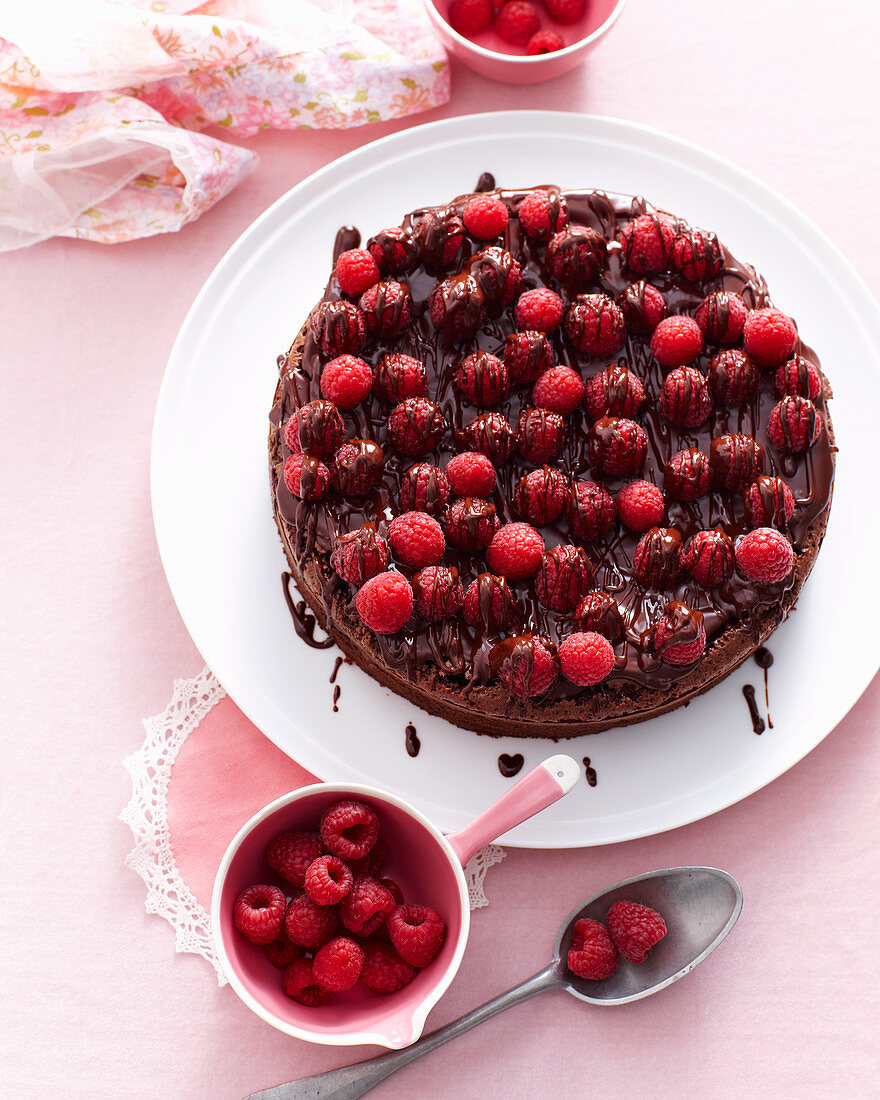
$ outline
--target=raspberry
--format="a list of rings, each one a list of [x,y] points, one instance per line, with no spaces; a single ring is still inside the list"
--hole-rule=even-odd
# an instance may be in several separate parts
[[[598,921],[591,919],[580,919],[574,925],[572,943],[567,955],[567,967],[576,976],[587,980],[604,981],[614,975],[619,963],[619,954],[606,927]]]
[[[587,594],[578,605],[573,617],[581,631],[599,633],[613,643],[623,637],[623,621],[618,602],[608,593],[601,591],[594,591]]]
[[[376,880],[390,892],[397,906],[404,904],[404,897],[402,891],[395,881],[386,877]]]
[[[318,906],[303,892],[294,896],[288,905],[284,919],[284,929],[291,942],[308,949],[318,948],[331,939],[338,926],[339,922],[335,908],[328,906]]]
[[[561,644],[558,651],[562,675],[571,682],[582,687],[594,686],[607,678],[613,669],[615,662],[614,650],[609,640],[599,633],[593,632],[579,632],[569,635]]]
[[[811,447],[819,437],[822,426],[821,416],[811,402],[806,398],[796,395],[787,395],[780,400],[771,411],[768,423],[768,433],[773,444],[781,450],[794,453],[800,453]]]
[[[499,198],[488,194],[479,194],[469,200],[463,212],[462,219],[469,233],[480,240],[489,240],[500,236],[507,227],[509,218],[507,207]]]
[[[366,336],[365,319],[360,309],[350,302],[341,300],[329,302],[322,302],[311,314],[309,320],[310,331],[324,355],[333,356],[348,353],[357,353],[363,346]]]
[[[709,464],[713,487],[735,490],[750,484],[764,470],[765,454],[763,448],[750,436],[738,433],[727,433],[711,441],[709,455]]]
[[[424,511],[436,516],[444,511],[449,501],[450,487],[445,473],[437,466],[423,462],[415,465],[407,470],[401,482],[399,494],[399,504],[403,511]]]
[[[489,495],[495,486],[496,478],[495,469],[488,457],[480,452],[470,451],[453,456],[446,468],[446,476],[454,492],[460,496],[484,497]]]
[[[674,424],[683,428],[692,428],[703,424],[711,415],[713,408],[712,394],[708,382],[696,367],[681,366],[673,369],[664,381],[660,397],[660,404],[663,414]]]
[[[540,332],[549,332],[557,328],[562,320],[563,306],[561,298],[554,291],[544,288],[539,288],[526,291],[520,295],[515,308],[516,323],[524,330],[536,330]],[[512,3],[517,4],[521,0],[510,0],[503,11]]]
[[[263,952],[272,966],[284,970],[295,960],[301,957],[303,949],[290,941],[282,928],[281,934],[269,944],[263,945]]]
[[[737,342],[741,336],[748,311],[741,297],[730,291],[717,291],[705,297],[696,310],[695,318],[706,341],[724,345],[731,345]]]
[[[379,280],[379,268],[372,254],[365,249],[355,248],[341,253],[336,262],[336,278],[340,289],[343,293],[353,296],[360,295]]]
[[[379,941],[369,941],[363,944],[364,962],[360,977],[361,982],[375,993],[386,994],[396,992],[410,982],[417,972],[415,968],[402,960],[396,951],[390,944]]]
[[[766,527],[759,527],[742,536],[737,542],[735,552],[737,565],[740,571],[748,580],[760,584],[775,584],[785,579],[791,573],[794,557],[791,544],[783,534],[774,528]]]
[[[286,995],[296,1001],[308,1007],[315,1007],[325,1004],[330,999],[331,993],[319,985],[314,977],[312,959],[296,959],[287,969],[283,978],[283,990]]]
[[[539,600],[546,607],[559,611],[567,611],[573,609],[590,589],[593,582],[593,569],[585,550],[581,547],[563,543],[541,555],[538,573],[535,582],[535,590]]]
[[[350,869],[338,856],[324,855],[317,858],[308,868],[305,875],[304,884],[306,895],[317,905],[325,906],[335,904],[348,894],[352,888],[353,877]]]
[[[567,224],[567,207],[564,197],[556,191],[538,189],[528,193],[519,205],[517,213],[526,235],[531,239],[546,241]],[[531,52],[530,48],[537,35],[528,43],[527,52]]]
[[[617,510],[623,523],[632,531],[643,532],[660,524],[664,516],[665,504],[662,491],[655,485],[642,479],[627,484],[619,490],[616,500]]]
[[[333,453],[340,446],[345,434],[345,426],[341,416],[331,400],[316,399],[295,410],[286,423],[284,429],[284,441],[291,454],[306,452],[319,458],[323,458]]]
[[[583,17],[586,6],[586,0],[545,0],[545,5],[551,18],[560,23],[567,24],[575,23]]]
[[[388,543],[383,537],[376,534],[374,522],[366,522],[358,530],[346,533],[337,537],[331,556],[331,566],[341,578],[351,584],[360,585],[387,568],[390,556]]]
[[[666,269],[670,260],[675,232],[672,223],[667,219],[655,214],[644,214],[633,219],[625,226],[620,235],[623,257],[630,270],[638,274],[660,273]]]
[[[362,875],[355,877],[352,889],[348,896],[340,902],[339,911],[343,926],[349,931],[362,936],[373,935],[382,928],[395,907],[394,899],[388,889],[369,876]]]
[[[369,240],[367,246],[381,273],[386,274],[399,274],[411,267],[415,259],[413,241],[400,226],[381,231]]]
[[[694,319],[680,314],[662,320],[655,329],[651,339],[651,350],[658,362],[667,367],[673,367],[690,363],[699,355],[703,344],[702,332]]]
[[[418,569],[438,563],[446,550],[445,537],[438,521],[423,511],[410,511],[397,516],[390,523],[388,529],[388,538],[392,551],[399,562],[414,569]]]
[[[248,887],[239,894],[234,904],[233,917],[236,928],[247,939],[254,944],[263,945],[272,943],[281,933],[286,905],[286,899],[282,891],[273,885],[257,884]]]
[[[438,406],[433,402],[425,398],[409,398],[396,406],[389,414],[387,424],[388,437],[400,453],[414,456],[426,453],[436,447],[446,428],[446,423]]]
[[[706,635],[702,613],[696,610],[692,610],[680,601],[670,601],[667,605],[664,613],[654,624],[652,635],[653,648],[663,661],[674,666],[682,666],[693,663],[701,657],[706,647]]]
[[[320,499],[328,488],[330,476],[327,466],[318,459],[308,454],[292,454],[284,461],[283,476],[286,487],[293,495],[304,500],[311,501]]]
[[[686,503],[694,500],[708,492],[711,479],[709,459],[708,455],[696,448],[687,448],[676,453],[664,466],[664,491],[669,499]]]
[[[492,0],[452,0],[448,12],[448,19],[453,28],[460,34],[466,37],[478,34],[485,30],[491,25],[493,18],[493,9]]]
[[[458,255],[462,245],[464,234],[464,226],[461,220],[450,208],[444,211],[429,211],[420,217],[414,226],[413,237],[414,248],[419,259],[429,268],[447,267],[452,264]]]
[[[627,476],[637,473],[643,465],[647,452],[648,441],[645,431],[632,420],[605,416],[594,422],[588,433],[588,453],[591,464],[606,473],[615,476]]]
[[[323,369],[320,379],[321,392],[339,409],[348,409],[354,407],[367,397],[373,385],[373,374],[369,365],[363,360],[352,355],[344,355],[331,360]]]
[[[548,244],[546,255],[546,263],[552,277],[565,284],[568,289],[577,292],[601,272],[605,261],[606,243],[603,237],[595,230],[589,227],[574,225],[555,234]]]
[[[673,241],[671,257],[671,267],[685,279],[694,282],[715,278],[723,269],[724,259],[721,247],[715,234],[698,229],[688,229],[676,235]]]
[[[430,315],[436,327],[452,340],[465,340],[474,335],[485,321],[485,294],[476,278],[467,271],[459,275],[450,277],[438,283],[431,292],[429,299]]]
[[[729,536],[720,527],[709,530],[699,530],[687,542],[681,552],[680,559],[682,565],[701,586],[708,589],[716,587],[730,579],[734,570],[734,546]]]
[[[547,639],[538,638],[529,633],[508,638],[497,647],[500,660],[498,665],[500,678],[509,693],[516,698],[538,697],[546,693],[558,677],[558,659],[555,646]]]
[[[657,325],[667,314],[666,300],[658,289],[643,281],[631,284],[618,296],[617,301],[623,313],[628,332],[646,336],[653,332]]]
[[[487,548],[500,525],[494,504],[478,498],[465,497],[458,499],[450,506],[443,521],[447,539],[453,547],[473,553]]]
[[[482,406],[496,404],[507,396],[510,388],[510,382],[507,369],[499,358],[481,350],[466,357],[459,365],[455,373],[455,383],[467,399],[474,404]]]
[[[743,342],[745,350],[760,368],[775,366],[792,356],[797,339],[797,329],[793,320],[778,310],[769,308],[750,311],[746,319],[743,330]]]
[[[331,940],[320,948],[312,962],[313,975],[318,984],[324,989],[334,992],[351,989],[359,979],[364,964],[364,951],[360,944],[348,937],[340,936]]]
[[[513,500],[514,506],[522,518],[535,525],[540,526],[548,523],[557,518],[565,508],[568,499],[569,485],[568,479],[559,470],[545,465],[540,469],[531,471],[520,478]]]
[[[626,337],[626,326],[621,308],[614,300],[604,294],[578,295],[569,307],[565,323],[565,331],[575,348],[582,353],[594,356],[614,354],[622,348]]]
[[[513,580],[524,579],[534,574],[537,569],[544,551],[544,539],[536,529],[527,523],[513,522],[502,526],[495,534],[487,550],[486,558],[491,571]]]
[[[606,920],[609,933],[617,949],[623,957],[632,963],[638,964],[644,962],[654,945],[667,935],[666,925],[660,914],[648,907],[631,901],[621,900],[614,904],[609,911]]]
[[[385,354],[375,371],[375,386],[387,399],[396,403],[409,398],[421,397],[425,395],[427,383],[426,369],[423,363],[413,357],[400,353]]]
[[[342,444],[333,457],[329,467],[330,479],[335,488],[345,496],[354,496],[363,495],[371,491],[381,479],[384,468],[384,454],[376,443],[367,439],[352,439]]]
[[[511,252],[497,245],[482,248],[471,257],[466,266],[476,280],[485,297],[485,303],[490,309],[495,306],[509,304],[518,296],[522,289],[523,279],[522,268]]]
[[[814,400],[819,397],[822,391],[821,377],[817,368],[813,363],[801,356],[795,356],[777,368],[775,379],[776,390],[780,396],[795,395]]]
[[[388,918],[387,925],[391,942],[401,959],[413,966],[420,968],[426,966],[437,956],[445,940],[446,928],[443,918],[435,909],[427,906],[400,905],[395,908]]]
[[[545,371],[551,368],[554,362],[552,346],[548,338],[543,332],[533,331],[523,331],[507,335],[503,355],[503,360],[512,382],[533,382]]]
[[[415,574],[412,581],[416,610],[427,622],[434,622],[454,616],[462,606],[464,593],[457,569],[450,567],[439,565],[426,567]]]
[[[317,832],[288,832],[277,836],[271,840],[266,849],[266,857],[269,867],[292,885],[302,888],[307,867],[322,853],[320,838]]]
[[[642,536],[633,554],[633,572],[637,579],[644,587],[658,589],[670,586],[678,576],[680,571],[680,552],[682,539],[677,529],[653,527]]]
[[[392,572],[382,572],[367,580],[357,593],[356,604],[358,613],[365,626],[376,634],[394,634],[403,627],[412,615],[413,605],[413,594],[410,584],[401,574]]]
[[[410,324],[412,317],[412,299],[410,290],[407,284],[395,281],[383,281],[377,283],[364,292],[359,300],[359,307],[363,314],[367,334],[387,338],[397,334]]]
[[[559,365],[544,372],[534,385],[532,398],[534,405],[563,415],[569,415],[578,407],[584,395],[585,387],[581,376],[570,367]]]
[[[349,798],[336,803],[325,809],[321,817],[320,830],[321,839],[327,851],[345,860],[359,859],[367,856],[375,844],[379,829],[379,820],[372,808],[361,802]]]
[[[645,400],[645,389],[637,375],[628,369],[624,361],[612,364],[586,382],[584,402],[591,419],[596,420],[608,415],[614,416],[633,417]]]
[[[540,408],[526,407],[521,411],[516,434],[516,445],[522,456],[531,462],[542,463],[557,457],[562,449],[565,437],[565,424],[563,418],[557,413]]]
[[[744,492],[745,518],[750,527],[774,527],[784,530],[792,517],[795,507],[795,499],[791,490],[781,478],[773,476],[759,476]]]
[[[519,609],[514,596],[505,578],[486,572],[479,575],[470,585],[465,593],[463,604],[464,619],[473,627],[478,627],[486,631],[493,632],[510,627],[519,619]]]
[[[568,501],[567,516],[572,533],[581,541],[592,541],[599,538],[612,529],[617,517],[616,506],[613,497],[606,487],[592,481],[575,481],[572,485]]]
[[[501,39],[506,43],[517,46],[526,46],[529,41],[540,29],[540,19],[534,6],[527,0],[509,0],[500,8],[495,21],[495,29]]]
[[[744,351],[732,349],[721,352],[710,360],[708,379],[716,404],[720,406],[737,406],[749,401],[757,393],[758,381],[758,372],[751,359]]]
[[[476,451],[487,456],[496,467],[504,463],[510,456],[513,450],[515,439],[513,431],[505,417],[497,412],[483,413],[470,422],[462,431],[460,438],[456,432],[456,437],[466,449]]]

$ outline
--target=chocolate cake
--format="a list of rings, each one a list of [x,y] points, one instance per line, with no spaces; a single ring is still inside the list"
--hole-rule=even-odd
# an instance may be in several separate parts
[[[557,738],[597,732],[669,712],[718,683],[761,645],[792,608],[820,550],[832,494],[835,450],[828,410],[829,384],[790,319],[772,308],[765,281],[715,237],[637,198],[598,191],[568,192],[553,186],[501,191],[485,176],[474,193],[406,215],[400,226],[378,232],[362,250],[357,229],[340,230],[325,293],[280,362],[269,439],[273,508],[293,579],[316,619],[343,651],[379,682],[426,710],[482,734]],[[496,474],[492,491],[459,497],[442,471],[461,452],[487,455]],[[588,655],[614,648],[601,680],[586,687],[562,644],[574,634]],[[388,532],[394,516],[421,513],[398,530],[424,539],[413,552]],[[403,591],[403,626],[381,619]],[[389,572],[403,575],[383,588],[368,586]],[[516,522],[516,539],[491,541]]]

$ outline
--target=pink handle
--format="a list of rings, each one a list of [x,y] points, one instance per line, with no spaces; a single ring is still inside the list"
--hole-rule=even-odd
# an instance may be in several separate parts
[[[463,867],[483,846],[558,800],[575,786],[580,776],[580,770],[575,760],[563,753],[547,759],[534,768],[472,822],[447,838]]]

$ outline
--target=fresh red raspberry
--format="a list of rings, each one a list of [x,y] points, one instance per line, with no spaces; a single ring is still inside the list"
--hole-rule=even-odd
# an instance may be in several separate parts
[[[416,969],[402,959],[391,945],[380,940],[371,940],[363,943],[364,963],[360,977],[361,982],[375,993],[384,994],[394,993],[409,983],[417,973]]]
[[[559,664],[555,646],[547,638],[538,638],[529,633],[508,638],[496,648],[500,657],[499,676],[509,694],[520,699],[540,696],[546,693],[558,677]]]
[[[331,940],[320,948],[315,955],[312,964],[314,978],[322,988],[334,992],[344,991],[352,988],[357,982],[362,971],[364,960],[364,951],[360,944],[348,937],[340,936]]]
[[[554,362],[552,346],[549,339],[543,332],[533,331],[510,333],[506,338],[503,359],[512,382],[533,382],[545,371],[551,368]]]
[[[485,294],[476,277],[466,270],[463,274],[444,279],[435,286],[429,297],[429,309],[432,320],[437,328],[452,340],[466,340],[473,336],[483,324],[486,314],[486,301]]]
[[[521,455],[529,461],[541,464],[560,455],[565,439],[565,422],[559,414],[542,408],[524,407],[521,412],[516,433],[516,445]]]
[[[665,464],[663,477],[665,494],[669,499],[686,503],[694,500],[708,492],[711,480],[711,473],[708,455],[696,448],[687,448],[678,452]]]
[[[571,947],[567,954],[567,967],[576,976],[588,980],[603,981],[613,976],[619,964],[619,954],[606,927],[598,921],[588,918],[577,921],[574,927]]]
[[[437,955],[442,947],[446,936],[446,928],[444,919],[438,911],[428,906],[400,905],[395,908],[388,918],[387,925],[391,942],[401,959],[413,966],[420,968],[427,966]]]
[[[815,407],[809,399],[796,395],[787,395],[780,400],[771,411],[768,423],[768,433],[773,444],[781,450],[793,453],[800,453],[810,448],[816,441],[821,433],[822,419]]]
[[[468,37],[478,34],[487,29],[492,24],[494,12],[491,0],[452,0],[448,10],[448,18],[451,25],[459,34]]]
[[[363,314],[367,334],[387,338],[397,334],[410,324],[412,317],[412,299],[410,290],[407,284],[395,281],[383,281],[377,283],[364,292],[359,300],[359,307]]]
[[[578,632],[570,635],[560,644],[558,651],[562,675],[571,682],[582,687],[594,686],[607,678],[614,668],[615,658],[613,647],[607,638],[596,632]]]
[[[290,941],[310,950],[320,947],[331,939],[339,924],[335,907],[316,905],[304,892],[295,895],[287,906],[284,918],[284,930]]]
[[[425,395],[427,384],[426,366],[420,361],[410,356],[400,353],[390,353],[383,356],[375,371],[375,386],[387,399],[396,403],[409,398],[421,397]]]
[[[351,891],[353,879],[351,869],[338,856],[324,855],[319,857],[310,865],[305,874],[304,885],[306,894],[315,904],[324,906],[336,904]]]
[[[527,0],[508,0],[497,13],[495,24],[495,29],[501,39],[508,44],[522,47],[527,45],[532,36],[540,30],[540,19],[534,6]]]
[[[637,473],[643,465],[647,452],[648,442],[646,433],[638,424],[629,419],[605,416],[594,422],[588,433],[588,453],[591,465],[612,476],[627,476]]]
[[[676,315],[667,318],[659,323],[651,338],[651,350],[655,357],[663,366],[672,367],[691,363],[701,352],[703,344],[702,332],[694,319],[683,315]]]
[[[751,311],[746,318],[743,329],[743,342],[745,350],[759,367],[773,367],[789,358],[793,353],[797,339],[797,329],[793,320],[777,309],[765,308]]]
[[[399,496],[399,504],[403,511],[424,511],[436,516],[444,512],[450,498],[450,487],[445,473],[438,467],[429,463],[421,462],[408,469],[401,481]]]
[[[631,901],[621,900],[614,904],[609,911],[606,920],[609,933],[617,949],[623,957],[632,963],[637,964],[644,962],[654,945],[667,935],[666,925],[661,915],[651,908]]]
[[[528,193],[519,205],[517,213],[526,235],[533,240],[547,241],[567,224],[567,204],[560,192],[538,189]]]
[[[403,627],[412,615],[413,605],[413,594],[410,584],[401,574],[392,572],[382,572],[367,580],[357,593],[356,602],[358,614],[366,627],[378,634],[394,634]]]
[[[337,537],[331,556],[331,566],[341,578],[351,584],[360,585],[386,569],[390,558],[389,546],[384,538],[376,533],[374,522],[365,522],[358,530],[346,533]]]
[[[388,540],[395,558],[404,565],[417,569],[438,563],[445,552],[446,544],[442,529],[438,521],[425,512],[411,511],[396,516],[388,526]]]
[[[775,379],[776,390],[780,396],[795,395],[814,400],[819,397],[822,392],[822,381],[817,367],[810,361],[801,356],[795,356],[777,368]]]
[[[555,234],[547,246],[546,263],[552,277],[565,284],[570,291],[576,292],[596,277],[602,270],[605,261],[606,243],[603,237],[595,230],[589,227],[573,225]]]
[[[573,24],[583,17],[586,7],[586,0],[545,0],[545,5],[552,19],[563,24]]]
[[[335,454],[329,466],[330,479],[335,488],[345,496],[359,496],[369,492],[380,482],[384,468],[384,454],[376,443],[368,439],[352,439],[342,444]]]
[[[534,406],[546,409],[564,416],[573,412],[580,404],[585,392],[584,382],[579,374],[570,367],[559,365],[549,369],[535,382],[532,398]]]
[[[269,843],[266,849],[266,859],[269,867],[287,881],[299,888],[303,887],[305,873],[308,867],[322,852],[320,837],[317,832],[287,832],[274,837]]]
[[[456,433],[456,441],[466,449],[479,452],[487,456],[496,468],[501,465],[511,456],[515,442],[514,433],[507,420],[500,412],[488,412],[480,415],[466,425],[460,435]]]
[[[481,406],[493,405],[503,400],[509,392],[510,382],[507,369],[501,359],[482,350],[478,350],[464,358],[455,371],[455,384],[471,403]]]
[[[446,468],[446,476],[453,491],[460,496],[485,497],[491,493],[496,483],[496,471],[488,457],[480,452],[468,451],[457,455],[451,459]]]
[[[609,594],[603,591],[594,591],[587,594],[578,605],[573,617],[581,631],[599,633],[613,643],[623,637],[623,618],[617,601]]]
[[[617,301],[623,313],[627,330],[638,335],[649,335],[667,315],[667,305],[662,293],[656,288],[644,281],[639,281],[628,286],[618,296]]]
[[[345,426],[339,411],[331,400],[316,399],[295,410],[284,426],[284,441],[291,454],[306,452],[321,459],[330,455],[340,446],[345,434]]]
[[[702,613],[697,610],[692,610],[680,601],[670,601],[667,605],[664,614],[655,622],[652,633],[652,642],[655,653],[666,663],[676,666],[684,666],[693,663],[701,657],[705,649],[707,640]]]
[[[513,522],[502,526],[495,534],[487,550],[486,559],[491,570],[511,580],[524,579],[534,574],[538,567],[545,548],[544,539],[536,529],[527,523]]]
[[[286,970],[294,960],[300,958],[303,953],[303,949],[289,940],[282,927],[281,935],[269,944],[263,945],[263,952],[271,965],[278,969]]]
[[[505,578],[486,572],[479,575],[470,585],[465,593],[463,604],[464,619],[471,625],[492,633],[508,628],[518,621],[520,612],[514,596]]]
[[[309,320],[310,330],[320,349],[325,355],[336,356],[347,353],[356,354],[363,346],[366,336],[366,328],[363,312],[351,302],[340,300],[329,302],[323,302],[312,311]]]
[[[499,245],[491,245],[476,252],[468,261],[467,268],[478,284],[484,295],[487,308],[499,305],[507,305],[514,301],[522,291],[523,283],[523,275],[521,266],[512,253]]]
[[[498,198],[490,194],[479,194],[472,197],[466,205],[462,217],[465,226],[470,234],[480,240],[491,240],[501,235],[507,227],[509,218],[507,206]]]
[[[596,420],[608,415],[612,416],[633,417],[645,400],[645,388],[636,374],[628,369],[624,360],[610,365],[586,382],[584,402],[591,419]]]
[[[689,366],[681,366],[673,369],[664,381],[660,397],[661,410],[670,422],[682,428],[692,428],[703,424],[711,415],[713,408],[712,394],[707,380],[696,368]]]
[[[400,227],[395,226],[380,232],[369,240],[367,246],[381,273],[386,274],[401,274],[413,265],[415,258],[415,251],[411,237]]]
[[[795,498],[789,486],[779,477],[761,475],[743,493],[746,521],[750,527],[773,527],[785,530],[794,512],[795,506]]]
[[[544,288],[524,291],[520,296],[515,307],[515,322],[524,330],[535,330],[541,332],[550,332],[557,328],[562,320],[563,306],[561,298],[554,291]],[[510,0],[510,3],[518,3],[520,0]]]
[[[565,508],[568,499],[569,487],[568,479],[557,469],[544,465],[539,469],[531,471],[520,478],[513,500],[514,506],[521,517],[536,526],[542,526],[557,518]]]
[[[617,510],[622,521],[631,531],[644,532],[661,523],[665,512],[665,504],[662,491],[655,485],[644,480],[636,480],[622,487],[617,494],[616,500]]]
[[[576,481],[572,484],[567,506],[567,516],[572,533],[581,541],[592,541],[599,538],[611,530],[615,523],[617,516],[615,501],[606,487],[592,481]]]
[[[745,352],[738,349],[730,349],[721,352],[710,360],[708,379],[716,405],[732,407],[743,404],[751,399],[757,391],[759,378],[757,369],[751,359]]]
[[[674,238],[670,260],[671,267],[685,279],[694,282],[715,278],[723,269],[724,259],[721,247],[715,234],[699,229],[687,229],[677,234]]]
[[[278,938],[281,932],[287,902],[283,892],[275,886],[263,884],[256,884],[248,887],[239,894],[234,904],[233,917],[236,928],[247,939],[254,944],[263,945],[271,943]]]
[[[630,270],[638,274],[660,273],[666,269],[670,261],[675,233],[673,225],[668,219],[655,214],[645,214],[632,219],[621,232],[620,237],[623,257]]]
[[[320,499],[327,490],[330,479],[328,467],[316,457],[308,454],[291,454],[286,458],[283,470],[283,476],[286,487],[295,496],[304,500],[313,501]]]
[[[792,546],[786,537],[778,530],[768,527],[759,527],[738,538],[735,552],[737,565],[741,573],[750,581],[760,584],[775,584],[785,579],[791,572],[794,560]]]
[[[748,311],[741,297],[733,292],[721,290],[713,293],[704,298],[696,310],[695,319],[706,341],[728,346],[737,342],[741,336]]]
[[[358,296],[379,281],[379,268],[373,256],[368,250],[356,248],[342,252],[337,259],[335,273],[340,290],[344,293],[353,296]]]
[[[300,958],[292,962],[285,972],[283,979],[283,989],[285,994],[292,999],[308,1007],[316,1007],[327,1003],[331,996],[330,992],[319,985],[315,978],[311,959]]]
[[[320,379],[321,393],[339,409],[348,409],[354,407],[367,397],[373,387],[373,374],[371,368],[364,360],[352,355],[344,355],[331,360],[323,369]]]
[[[455,548],[473,553],[484,549],[489,546],[495,533],[500,525],[494,504],[478,498],[465,497],[455,500],[446,513],[443,523],[448,541]]]
[[[579,352],[593,356],[610,355],[620,351],[626,339],[626,326],[622,310],[614,300],[603,294],[577,295],[569,308],[565,322],[565,331],[574,346]]]
[[[418,257],[428,268],[438,268],[447,267],[453,263],[459,254],[464,236],[464,226],[460,218],[450,208],[442,211],[429,211],[422,215],[415,224],[413,232],[413,244]]]
[[[388,415],[387,428],[389,438],[398,452],[408,455],[418,455],[426,453],[436,447],[446,428],[446,423],[438,406],[433,402],[425,398],[408,398],[396,406]]]
[[[425,567],[415,574],[412,581],[416,610],[427,622],[434,622],[454,616],[461,608],[464,596],[463,587],[456,568],[438,565]]]
[[[764,471],[765,453],[762,447],[750,436],[739,433],[727,433],[712,440],[709,453],[709,464],[713,487],[734,490],[740,489],[751,483]]]
[[[321,839],[327,851],[343,860],[361,859],[367,856],[375,844],[378,836],[379,820],[372,808],[364,803],[351,799],[345,799],[326,808],[321,816],[320,829]]]
[[[728,581],[733,576],[735,560],[733,541],[721,528],[697,531],[683,547],[680,556],[682,566],[701,586],[708,589],[716,587]]]
[[[566,544],[561,544],[544,553],[541,557],[535,583],[535,590],[539,600],[546,607],[559,611],[573,610],[591,588],[593,581],[593,569],[586,552],[582,547]]]
[[[382,928],[395,907],[393,896],[388,889],[369,876],[362,875],[355,877],[351,892],[340,902],[339,913],[343,926],[349,931],[364,937],[374,934]]]
[[[671,586],[680,573],[680,555],[682,539],[678,530],[674,528],[653,527],[642,536],[633,554],[633,571],[636,578],[644,587],[659,589]]]

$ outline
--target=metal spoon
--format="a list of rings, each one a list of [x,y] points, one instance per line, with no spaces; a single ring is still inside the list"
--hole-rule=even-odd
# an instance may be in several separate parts
[[[393,1072],[494,1015],[534,995],[552,989],[564,989],[574,997],[594,1005],[621,1005],[652,995],[686,975],[724,940],[740,916],[743,898],[739,883],[727,872],[709,867],[681,867],[654,871],[620,881],[587,899],[567,917],[556,938],[552,962],[546,969],[463,1016],[425,1036],[407,1048],[387,1053],[369,1060],[254,1093],[246,1100],[356,1100]],[[569,972],[565,963],[576,921],[587,916],[603,921],[612,903],[625,898],[653,907],[664,916],[669,934],[655,946],[645,963],[635,966],[623,961],[612,978],[602,983],[578,978]]]

